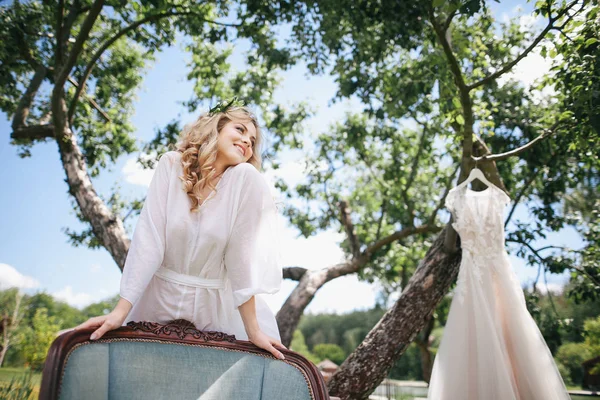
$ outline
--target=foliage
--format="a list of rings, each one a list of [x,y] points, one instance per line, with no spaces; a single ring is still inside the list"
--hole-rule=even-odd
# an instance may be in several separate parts
[[[581,384],[583,377],[583,370],[582,363],[592,357],[592,354],[588,346],[583,343],[568,343],[563,345],[559,348],[555,358],[558,365],[562,366],[562,370],[567,372],[567,376],[562,375],[564,379],[571,384]]]
[[[328,359],[340,366],[346,357],[344,350],[339,346],[335,344],[327,343],[321,343],[316,345],[315,345],[312,351],[314,355],[322,360]]]
[[[415,343],[411,343],[402,355],[391,368],[388,374],[388,378],[393,379],[412,380],[423,381],[423,370],[421,364],[420,350]]]
[[[584,326],[585,338],[584,344],[590,349],[592,355],[595,356],[600,355],[600,316],[595,319],[590,319],[584,322]],[[591,371],[592,374],[600,374],[600,365],[596,365]]]
[[[30,296],[26,296],[24,300],[25,308],[25,319],[28,324],[32,324],[35,315],[38,310],[42,308],[46,309],[47,316],[54,319],[59,326],[59,329],[64,329],[76,326],[87,319],[85,315],[82,315],[81,311],[62,301],[57,300],[50,294],[44,292],[40,292]]]
[[[39,308],[36,311],[32,320],[32,326],[26,328],[22,345],[22,350],[25,355],[26,360],[31,369],[38,371],[41,370],[49,348],[52,342],[53,342],[60,327],[55,318],[48,316],[47,308]]]
[[[294,332],[292,341],[290,345],[290,349],[300,354],[306,358],[314,364],[318,364],[321,360],[311,353],[307,346],[305,342],[304,336],[301,331],[298,329]]]
[[[306,339],[307,346],[312,352],[316,345],[323,343],[335,344],[339,346],[348,354],[363,340],[366,335],[382,316],[385,310],[377,307],[367,311],[356,311],[346,314],[326,314],[304,315],[301,320],[298,328],[303,334]]]

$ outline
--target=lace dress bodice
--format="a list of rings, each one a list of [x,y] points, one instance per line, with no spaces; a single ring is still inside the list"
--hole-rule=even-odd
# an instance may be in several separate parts
[[[486,190],[478,192],[474,191],[465,186],[452,189],[446,197],[445,204],[453,215],[454,219],[452,226],[460,236],[463,260],[459,274],[456,292],[461,301],[464,296],[464,290],[465,268],[471,268],[476,279],[481,280],[484,269],[488,269],[492,273],[497,273],[495,266],[502,265],[498,262],[507,255],[505,247],[504,211],[511,199],[507,194],[497,187],[490,185]]]

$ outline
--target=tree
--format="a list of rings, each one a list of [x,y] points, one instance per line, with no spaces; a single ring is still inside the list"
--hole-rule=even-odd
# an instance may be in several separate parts
[[[30,148],[38,142],[51,140],[56,142],[66,177],[65,181],[72,196],[77,215],[89,228],[81,232],[66,231],[74,245],[84,245],[94,248],[105,247],[121,270],[130,244],[123,222],[128,215],[141,209],[141,201],[133,201],[129,212],[126,203],[116,192],[104,198],[97,193],[91,179],[122,154],[128,154],[137,150],[130,121],[135,92],[142,80],[143,74],[157,52],[174,43],[178,32],[185,34],[187,49],[194,55],[189,79],[195,83],[196,96],[185,104],[191,109],[234,93],[263,108],[268,126],[278,125],[282,139],[305,114],[302,109],[289,112],[271,104],[273,90],[277,83],[276,71],[293,61],[287,51],[276,48],[274,35],[265,24],[259,25],[236,10],[243,17],[233,22],[220,21],[233,12],[233,4],[227,1],[211,2],[106,2],[102,0],[62,0],[55,2],[11,2],[0,7],[0,32],[5,39],[0,46],[0,56],[3,66],[0,76],[0,107],[12,120],[12,143],[17,146],[23,157],[30,156]],[[234,40],[252,39],[252,45],[246,55],[248,70],[231,72],[228,57],[231,53],[231,46],[222,46]],[[158,133],[156,139],[143,148],[148,151],[165,148],[167,144],[173,143],[173,130],[177,125],[176,121]]]
[[[495,185],[508,192],[513,200],[505,225],[509,225],[519,204],[526,204],[535,218],[534,222],[512,221],[516,228],[506,239],[530,264],[550,273],[572,271],[586,285],[597,288],[597,265],[583,268],[572,249],[533,246],[536,240],[568,224],[578,224],[567,214],[556,209],[564,195],[573,191],[585,176],[593,189],[598,185],[599,160],[593,144],[598,142],[597,118],[599,107],[594,82],[598,82],[597,2],[536,2],[534,13],[547,22],[540,32],[520,27],[516,20],[504,25],[495,21],[484,1],[435,1],[431,3],[363,2],[359,6],[344,0],[333,2],[307,1],[293,11],[277,7],[265,14],[293,24],[295,51],[304,57],[315,72],[332,72],[340,86],[336,98],[359,98],[364,105],[364,113],[351,116],[316,139],[318,159],[309,160],[308,181],[293,192],[309,201],[309,207],[288,209],[288,216],[306,236],[331,225],[348,234],[343,245],[349,260],[325,269],[298,274],[299,284],[278,315],[278,322],[293,332],[294,321],[326,281],[350,272],[385,279],[391,277],[403,283],[400,298],[349,357],[329,383],[330,393],[346,399],[366,399],[419,331],[423,329],[433,311],[455,280],[461,258],[453,226],[441,223],[439,214],[449,187],[464,180],[475,163]],[[559,92],[549,97],[536,94],[548,80],[529,90],[505,75],[533,50],[551,58],[558,54],[565,56],[549,77]],[[358,179],[348,180],[344,167],[358,174]],[[588,68],[577,67],[585,56]],[[587,101],[579,101],[578,92]]]
[[[321,360],[311,353],[307,346],[305,342],[304,336],[299,329],[294,332],[293,339],[290,346],[290,349],[302,355],[315,364],[319,363]]]
[[[322,343],[315,346],[312,351],[319,359],[323,360],[328,359],[339,365],[344,361],[346,355],[343,349],[339,346],[335,344],[327,343]]]
[[[0,292],[0,333],[2,340],[0,354],[0,367],[2,366],[9,347],[16,344],[18,335],[18,330],[23,317],[23,312],[21,302],[23,295],[18,288],[13,288]]]
[[[32,326],[27,328],[25,332],[22,347],[27,362],[32,369],[37,370],[41,370],[48,351],[60,328],[59,325],[54,317],[49,317],[46,308],[39,308],[35,313],[32,322]]]
[[[517,23],[496,24],[482,0],[409,3],[366,1],[359,5],[343,0],[332,2],[308,1],[293,4],[247,1],[237,11],[240,23],[233,27],[214,18],[230,12],[229,3],[175,5],[164,3],[110,4],[111,12],[102,14],[103,3],[15,3],[2,9],[2,36],[12,38],[0,45],[3,68],[0,107],[14,118],[12,138],[26,156],[28,147],[38,140],[56,139],[71,193],[75,197],[80,215],[91,227],[83,233],[68,232],[74,243],[106,248],[121,268],[129,245],[122,223],[125,204],[117,195],[104,202],[93,189],[87,169],[93,174],[120,154],[134,151],[128,120],[130,100],[144,66],[141,54],[150,58],[161,46],[172,43],[176,27],[193,38],[189,46],[195,58],[192,73],[197,96],[188,103],[193,107],[231,86],[262,104],[267,103],[275,83],[270,72],[302,56],[313,73],[331,72],[339,84],[338,98],[360,98],[366,110],[359,115],[351,115],[316,141],[317,153],[325,163],[309,162],[308,182],[289,192],[307,200],[308,208],[287,207],[286,214],[306,236],[333,225],[348,236],[343,244],[348,260],[317,272],[288,267],[283,276],[300,282],[277,316],[284,342],[289,343],[302,314],[320,287],[336,277],[352,273],[385,282],[403,293],[329,382],[332,394],[350,398],[366,398],[425,325],[455,279],[461,259],[455,231],[440,218],[445,196],[455,181],[462,182],[476,161],[491,181],[510,192],[514,201],[506,222],[511,221],[517,204],[527,204],[535,218],[534,223],[515,222],[517,228],[507,237],[531,263],[549,272],[573,271],[584,285],[597,285],[594,244],[585,268],[553,247],[535,249],[535,240],[574,221],[555,209],[558,202],[586,176],[593,187],[597,184],[599,162],[593,147],[598,138],[594,82],[598,82],[596,30],[597,2],[537,3],[534,11],[549,21],[540,33],[520,29]],[[561,72],[556,72],[557,96],[541,100],[512,80],[502,84],[497,81],[548,38],[560,45],[547,50],[562,55]],[[212,45],[233,30],[241,37],[251,37],[256,46],[247,57],[252,72],[229,80],[225,73],[212,73],[227,67],[227,54]],[[289,114],[276,107],[265,113],[268,127],[281,126],[274,149],[302,146],[292,133],[309,111],[301,106]],[[276,20],[292,24],[292,50],[277,50],[268,27]],[[144,151],[160,149],[171,142],[178,125],[174,123],[162,129]],[[44,80],[49,85],[50,99],[32,101]],[[342,166],[356,170],[359,179],[349,180]],[[71,72],[78,88],[64,89]],[[575,68],[584,56],[590,68]],[[26,91],[20,90],[19,82],[25,82]],[[85,85],[89,75],[95,85]],[[561,45],[569,39],[577,45]],[[69,32],[78,32],[71,42]]]

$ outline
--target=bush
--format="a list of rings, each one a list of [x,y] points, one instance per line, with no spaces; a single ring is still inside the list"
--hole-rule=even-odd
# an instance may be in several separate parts
[[[25,355],[26,361],[31,368],[37,371],[41,370],[49,348],[55,338],[60,326],[54,317],[49,317],[45,308],[41,308],[36,311],[32,321],[32,327],[28,327],[24,335],[24,339],[22,345],[22,349]]]
[[[561,346],[558,350],[555,359],[565,382],[570,381],[571,384],[580,385],[582,384],[583,376],[583,370],[582,363],[592,357],[592,353],[590,350],[589,346],[584,343],[568,343]]]
[[[339,365],[346,359],[346,355],[343,349],[339,346],[335,344],[325,343],[321,343],[313,347],[312,353],[321,360],[328,359],[335,363]]]

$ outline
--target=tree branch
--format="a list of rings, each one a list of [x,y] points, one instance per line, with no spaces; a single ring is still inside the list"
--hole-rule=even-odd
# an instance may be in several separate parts
[[[54,138],[54,126],[49,124],[50,125],[37,125],[20,127],[11,133],[11,138],[18,141],[30,141],[43,140],[47,138]]]
[[[523,186],[515,198],[514,197],[513,205],[505,221],[504,226],[506,228],[514,213],[518,204],[520,203],[521,199],[529,188],[533,183],[540,169],[539,168],[534,170],[528,180]]]
[[[387,198],[386,198],[384,198],[383,203],[381,207],[381,214],[378,222],[378,226],[375,238],[378,240],[380,239],[380,235],[383,221],[386,213],[387,204],[388,204]],[[387,197],[387,193],[386,192],[386,197]]]
[[[473,142],[472,138],[473,134],[473,130],[474,118],[469,90],[466,84],[458,61],[453,52],[449,41],[443,28],[439,24],[434,14],[433,8],[429,7],[429,18],[434,30],[448,61],[453,78],[459,92],[459,97],[462,108],[462,114],[464,119],[463,136],[461,170],[459,178],[459,183],[465,179],[471,167],[471,161]]]
[[[300,280],[304,274],[308,271],[306,268],[295,266],[297,267],[284,267],[283,270],[283,277],[284,279],[288,279],[296,281],[300,281]]]
[[[58,5],[56,9],[56,28],[55,26],[56,32],[56,42],[55,61],[57,66],[62,64],[62,59],[64,55],[64,49],[63,45],[64,43],[62,39],[63,37],[63,24],[64,4],[64,0],[59,0]]]
[[[454,178],[460,167],[460,165],[458,165],[453,172],[447,182],[445,187],[444,192],[439,201],[437,206],[431,214],[428,220],[428,225],[433,225],[435,221],[435,218],[440,209],[444,207],[446,197],[451,189]]]
[[[507,72],[530,53],[553,27],[553,24],[570,10],[577,2],[577,0],[571,3],[562,10],[553,18],[549,16],[549,23],[544,29],[526,49],[516,58],[497,71],[468,86],[468,90],[470,91],[495,79]]]
[[[518,148],[504,153],[496,154],[490,154],[479,157],[471,157],[475,161],[488,162],[492,162],[501,161],[520,154],[534,146],[538,142],[551,135],[554,134],[559,125],[564,121],[558,120],[553,126],[548,129],[546,129],[537,137],[526,144]]]
[[[86,95],[85,96],[86,100],[96,109],[107,122],[111,122],[111,120],[107,113],[95,102],[95,100],[90,97]],[[68,80],[71,84],[79,90],[79,88],[78,84],[73,78],[69,77]],[[73,121],[68,122],[71,124],[72,122]]]
[[[73,117],[78,100],[95,65],[105,51],[120,38],[140,26],[146,23],[173,16],[196,15],[198,14],[194,12],[172,11],[148,16],[125,27],[118,32],[105,42],[94,54],[88,63],[80,80],[75,94],[70,104],[68,114],[68,121],[72,124]],[[229,24],[201,18],[204,22],[227,26],[240,26],[237,24]]]
[[[62,40],[63,45],[67,46],[66,45],[69,39],[70,35],[71,29],[75,21],[80,14],[81,10],[80,6],[81,6],[80,0],[74,0],[69,10],[69,12],[65,20],[64,25],[62,28],[62,37],[59,38],[57,34],[57,40]]]
[[[369,246],[361,253],[359,258],[364,258],[368,259],[375,252],[381,248],[391,243],[405,238],[413,234],[434,233],[441,231],[443,228],[438,226],[425,224],[415,227],[408,227],[395,232],[382,239],[379,240]]]
[[[455,8],[455,9],[450,12],[445,21],[442,28],[443,28],[444,31],[447,31],[453,19],[457,14],[458,10],[458,7]]]
[[[83,48],[84,44],[88,38],[90,32],[104,5],[104,0],[95,0],[81,26],[80,31],[75,42],[70,51],[67,59],[64,64],[57,62],[56,67],[58,74],[55,81],[54,91],[62,91],[65,83]],[[57,40],[62,41],[62,35],[57,35]]]
[[[46,67],[40,64],[38,64],[33,77],[29,85],[20,100],[14,115],[13,117],[12,126],[13,131],[17,131],[27,126],[27,118],[29,114],[32,103],[38,90],[46,76],[48,71]]]
[[[350,216],[350,208],[348,202],[343,200],[338,203],[340,214],[340,220],[346,231],[350,248],[354,258],[358,257],[360,253],[360,245],[356,236],[352,222]]]

